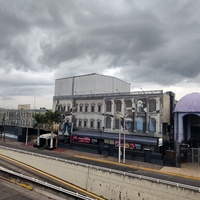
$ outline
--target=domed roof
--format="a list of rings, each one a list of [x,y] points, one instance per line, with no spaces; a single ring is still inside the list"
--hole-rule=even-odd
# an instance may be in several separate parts
[[[175,108],[174,112],[200,112],[200,93],[193,93],[189,94],[181,98],[178,102]]]

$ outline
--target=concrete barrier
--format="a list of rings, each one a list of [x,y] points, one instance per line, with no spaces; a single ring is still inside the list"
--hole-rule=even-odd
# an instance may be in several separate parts
[[[61,159],[52,158],[38,154],[25,153],[24,151],[19,152],[8,149],[0,148],[0,154],[5,155],[12,158],[22,162],[67,181],[91,192],[102,196],[107,199],[118,200],[127,200],[131,199],[146,200],[157,200],[161,199],[170,200],[179,199],[184,200],[188,199],[195,200],[200,200],[200,191],[192,190],[180,187],[177,187],[178,185],[167,184],[156,181],[150,178],[147,180],[141,179],[138,175],[138,177],[129,176],[128,174],[118,173],[116,171],[95,167],[88,165],[69,161]]]

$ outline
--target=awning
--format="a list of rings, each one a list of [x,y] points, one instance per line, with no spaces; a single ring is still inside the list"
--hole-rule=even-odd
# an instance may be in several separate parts
[[[82,131],[77,131],[72,133],[72,136],[75,136],[88,137],[96,139],[102,139],[119,140],[119,134],[113,133],[98,132]],[[126,134],[125,138],[127,142],[131,142],[135,143],[151,145],[156,145],[156,147],[158,143],[158,139],[157,137],[139,136],[134,135]],[[123,140],[124,135],[125,134],[121,133],[121,140]]]

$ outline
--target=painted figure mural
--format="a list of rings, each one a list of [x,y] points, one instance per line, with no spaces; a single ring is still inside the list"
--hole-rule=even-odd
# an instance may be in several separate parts
[[[137,112],[147,112],[147,108],[146,101],[143,99],[138,99],[137,104]]]

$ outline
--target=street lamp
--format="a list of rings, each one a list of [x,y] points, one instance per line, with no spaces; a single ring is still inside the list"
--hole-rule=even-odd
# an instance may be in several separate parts
[[[123,120],[123,116],[120,114],[115,114],[114,116],[115,118],[120,120],[121,123],[120,124],[122,125],[124,133],[124,146],[123,149],[124,147],[123,156],[123,163],[125,163],[125,125],[124,127],[125,123],[125,120]],[[118,161],[120,164],[121,160],[121,133],[120,129],[122,128],[119,128],[119,134],[118,149]]]
[[[26,136],[25,145],[29,144],[28,143],[28,126],[27,124],[26,132]]]
[[[121,132],[119,128],[119,136],[118,149],[118,161],[120,164],[121,160]]]

